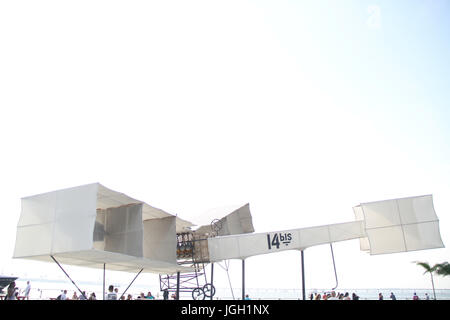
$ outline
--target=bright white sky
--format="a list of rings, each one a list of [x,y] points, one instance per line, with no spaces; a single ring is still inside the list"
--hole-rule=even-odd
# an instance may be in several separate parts
[[[354,220],[352,206],[365,202],[432,193],[444,244],[450,247],[450,150],[450,59],[450,2],[443,0],[349,1],[86,1],[0,1],[0,134],[1,140],[0,177],[1,211],[0,272],[59,276],[63,273],[54,265],[12,259],[21,197],[96,182],[189,220],[212,208],[249,202],[256,232],[299,228]],[[450,260],[449,248],[372,257],[360,251],[358,240],[334,244],[340,288],[430,288],[429,276],[411,261],[420,260],[432,264]],[[247,259],[247,288],[301,288],[300,252],[287,252]],[[332,288],[335,284],[329,245],[305,250],[306,284],[308,288]],[[100,281],[102,272],[70,269],[76,279],[90,276]],[[240,261],[232,261],[234,286],[240,287]],[[217,267],[214,281],[228,285],[225,272]],[[450,278],[435,278],[436,288],[450,288]]]

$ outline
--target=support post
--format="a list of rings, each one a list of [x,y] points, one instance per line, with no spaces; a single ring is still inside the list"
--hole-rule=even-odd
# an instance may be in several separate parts
[[[213,284],[214,267],[214,263],[211,263],[211,295],[210,300],[213,300],[213,296],[212,292],[214,287]]]
[[[120,298],[118,299],[120,300],[122,298],[129,288],[133,283],[139,275],[143,270],[143,267],[134,278],[132,281],[125,290],[122,294]]]
[[[103,271],[103,300],[105,300],[105,273],[106,265],[104,262]]]
[[[176,296],[176,300],[179,300],[180,286],[180,273],[178,270],[177,275],[177,281]]]
[[[242,259],[242,300],[245,300],[245,259]]]
[[[302,299],[305,300],[306,300],[305,280],[304,263],[304,252],[305,251],[301,250],[301,260],[302,278]]]
[[[87,299],[86,295],[82,292],[72,279],[70,277],[67,273],[58,262],[52,255],[50,256],[54,261],[60,268],[64,273],[70,280],[72,283],[78,290],[81,294],[82,295]]]

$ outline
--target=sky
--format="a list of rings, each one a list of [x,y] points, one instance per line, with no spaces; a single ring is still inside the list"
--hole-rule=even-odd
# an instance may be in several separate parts
[[[21,197],[96,182],[188,220],[216,207],[249,203],[256,232],[273,231],[352,221],[352,207],[359,203],[432,193],[444,245],[450,245],[450,184],[450,104],[450,2],[442,0],[344,1],[39,1],[0,1],[0,179],[2,240],[0,244],[0,271],[4,274],[64,276],[54,264],[12,259]],[[357,239],[333,244],[340,288],[430,288],[430,278],[412,261],[426,261],[433,264],[450,260],[448,248],[374,256],[360,251]],[[250,288],[301,288],[300,252],[290,251],[246,259],[246,286]],[[336,286],[329,245],[304,250],[307,288],[330,288]],[[68,266],[76,278],[102,279],[100,270],[86,270]],[[240,260],[230,264],[234,286],[241,287]],[[213,279],[220,286],[229,286],[225,271],[217,271]],[[435,288],[450,289],[450,278],[435,278]],[[144,280],[158,288],[157,275],[145,275]],[[132,279],[133,275],[111,273],[111,277]]]

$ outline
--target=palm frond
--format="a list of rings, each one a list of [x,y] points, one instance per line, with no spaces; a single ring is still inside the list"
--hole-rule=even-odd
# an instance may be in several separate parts
[[[437,265],[434,265],[432,268],[428,262],[414,261],[414,263],[421,267],[425,269],[425,272],[422,274],[428,273],[432,273],[436,271],[437,267]]]
[[[427,262],[423,262],[415,261],[413,262],[417,264],[415,265],[418,265],[422,267],[426,270],[424,273],[424,274],[428,272],[432,272],[432,268],[430,266]]]
[[[436,272],[437,274],[442,276],[446,276],[450,275],[450,264],[447,262],[442,262],[444,263],[437,264],[436,267]]]

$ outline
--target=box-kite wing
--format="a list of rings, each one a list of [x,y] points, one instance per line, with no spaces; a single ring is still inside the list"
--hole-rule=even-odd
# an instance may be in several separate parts
[[[124,194],[109,189],[98,183],[95,183],[22,198],[22,209],[17,228],[15,247],[13,257],[46,261],[51,261],[51,256],[57,257],[61,263],[80,266],[102,268],[105,262],[111,270],[132,271],[143,268],[146,272],[171,273],[190,269],[177,264],[176,253],[176,233],[188,230],[193,224]]]

